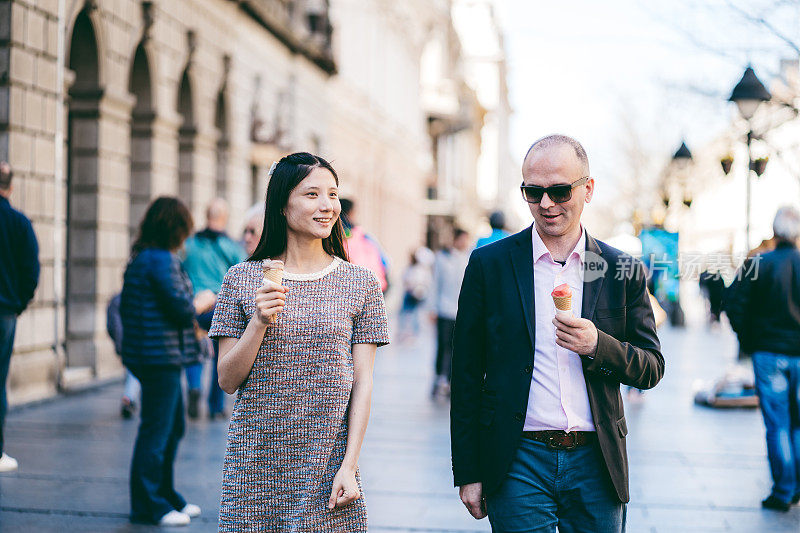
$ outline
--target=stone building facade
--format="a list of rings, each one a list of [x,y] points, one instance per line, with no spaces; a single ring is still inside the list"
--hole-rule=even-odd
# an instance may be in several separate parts
[[[119,290],[134,229],[151,198],[165,194],[180,196],[190,207],[200,228],[206,203],[215,196],[224,196],[232,206],[230,232],[238,235],[246,207],[263,200],[270,163],[289,151],[308,150],[329,158],[340,173],[342,192],[357,201],[359,221],[383,242],[399,274],[406,254],[425,239],[426,191],[438,176],[429,128],[431,114],[423,102],[420,76],[423,48],[442,31],[452,31],[448,1],[325,0],[0,0],[0,159],[8,159],[16,173],[12,204],[29,214],[40,242],[41,280],[32,306],[20,319],[9,381],[11,403],[28,401],[120,376],[121,365],[105,332],[105,308],[110,297]],[[450,162],[473,168],[481,140],[473,124],[469,124],[472,161]],[[474,112],[480,107],[462,80],[459,87]],[[465,120],[479,120],[479,113],[467,114]]]

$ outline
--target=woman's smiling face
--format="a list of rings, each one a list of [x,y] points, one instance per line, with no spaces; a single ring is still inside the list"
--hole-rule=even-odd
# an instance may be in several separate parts
[[[329,237],[341,210],[338,194],[338,187],[332,173],[323,167],[316,167],[290,193],[284,212],[286,219],[288,232],[307,238],[325,239]]]

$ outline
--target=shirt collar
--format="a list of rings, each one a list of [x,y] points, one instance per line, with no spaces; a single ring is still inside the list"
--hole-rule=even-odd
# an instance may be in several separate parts
[[[543,242],[534,224],[532,229],[533,249],[533,255],[534,263],[538,262],[541,257],[551,253]],[[567,261],[574,256],[577,256],[579,261],[583,262],[586,246],[586,237],[584,229],[581,224],[581,232],[580,237],[572,251],[567,257]]]

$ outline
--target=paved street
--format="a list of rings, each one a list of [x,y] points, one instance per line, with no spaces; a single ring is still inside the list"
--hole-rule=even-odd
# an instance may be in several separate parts
[[[800,507],[785,515],[761,510],[759,503],[770,488],[760,416],[755,410],[718,411],[692,405],[693,381],[718,377],[730,362],[736,348],[731,334],[694,329],[683,331],[666,329],[661,333],[667,364],[667,375],[657,389],[648,393],[645,403],[627,407],[632,501],[628,509],[629,532],[735,531],[740,532],[800,532]],[[122,385],[116,384],[94,391],[12,411],[7,423],[8,452],[19,459],[22,468],[16,473],[0,475],[0,531],[48,532],[53,531],[152,531],[156,528],[128,525],[127,473],[137,422],[120,420],[117,407]],[[431,374],[432,345],[421,340],[417,345],[380,349],[376,369],[374,405],[361,463],[371,527],[373,532],[402,532],[489,531],[488,521],[477,522],[468,516],[451,485],[448,434],[448,405],[445,401],[431,402],[428,396]],[[215,531],[226,422],[191,422],[180,449],[177,470],[178,487],[189,500],[203,507],[202,518],[194,520],[188,531]]]

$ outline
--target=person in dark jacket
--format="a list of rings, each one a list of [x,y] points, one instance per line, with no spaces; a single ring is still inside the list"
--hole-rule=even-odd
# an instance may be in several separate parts
[[[30,221],[25,215],[11,207],[9,200],[12,190],[12,182],[13,173],[9,164],[4,161],[0,163],[0,473],[18,469],[17,461],[4,452],[3,426],[7,409],[6,384],[13,347],[17,318],[27,307],[33,297],[39,279],[38,243]]]
[[[722,310],[722,302],[725,289],[725,284],[719,272],[713,272],[706,270],[700,274],[698,282],[701,290],[708,302],[709,306],[709,322],[712,324],[719,323]]]
[[[591,200],[594,187],[585,150],[576,139],[554,134],[533,143],[523,163],[521,191],[535,222],[522,232],[475,250],[469,259],[459,297],[453,345],[451,400],[451,438],[453,477],[463,503],[476,520],[488,516],[494,531],[541,531],[621,533],[625,530],[625,504],[630,500],[626,436],[628,431],[619,384],[649,390],[661,380],[665,367],[641,262],[591,237],[580,222],[583,206]],[[571,308],[557,314],[552,294],[555,287],[571,295]]]
[[[771,493],[761,504],[765,508],[787,512],[791,504],[800,502],[800,367],[800,253],[796,247],[800,233],[800,212],[790,206],[778,210],[773,223],[776,245],[774,250],[748,259],[738,273],[736,279],[728,291],[725,310],[743,351],[752,353],[756,388],[765,425],[768,456],[773,482]]]
[[[122,351],[123,363],[141,383],[141,421],[133,454],[130,483],[131,499],[131,521],[172,526],[188,524],[191,517],[200,515],[200,508],[187,502],[174,488],[173,467],[178,444],[184,432],[185,425],[181,383],[181,367],[198,361],[200,348],[194,329],[195,306],[203,307],[204,303],[193,301],[192,287],[176,253],[192,231],[192,217],[184,204],[176,198],[160,197],[150,205],[141,224],[124,277],[120,309],[123,326]]]

